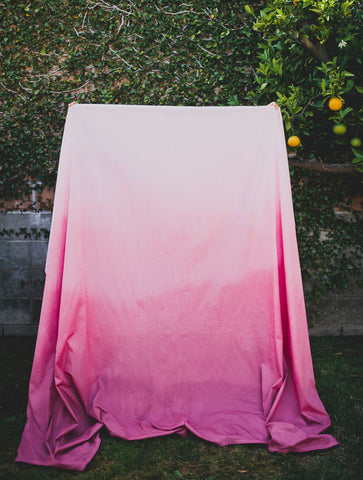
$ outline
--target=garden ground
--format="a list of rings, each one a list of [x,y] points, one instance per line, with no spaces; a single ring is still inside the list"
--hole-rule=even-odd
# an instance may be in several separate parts
[[[27,390],[35,343],[35,339],[30,337],[0,337],[0,480],[80,479],[87,480],[238,480],[248,479],[275,480],[279,479],[290,480],[360,480],[362,468],[362,450],[361,433],[363,404],[362,393],[363,362],[361,353],[362,337],[323,337],[310,339],[318,392],[332,420],[332,427],[327,431],[339,440],[340,445],[331,449],[299,454],[270,454],[265,445],[237,445],[222,447],[209,443],[189,434],[187,438],[172,436],[136,441],[126,441],[112,437],[103,429],[101,433],[102,441],[99,451],[83,473],[16,463],[14,459],[26,418]]]

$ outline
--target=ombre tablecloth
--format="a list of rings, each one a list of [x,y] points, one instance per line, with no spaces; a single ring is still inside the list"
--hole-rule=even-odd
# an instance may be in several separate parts
[[[112,435],[131,440],[189,431],[216,444],[265,443],[270,451],[299,452],[330,447],[338,443],[331,435],[321,434],[331,423],[315,389],[297,247],[286,150],[280,111],[271,106],[251,107],[168,107],[105,105],[73,105],[68,112],[63,138],[46,271],[46,281],[38,337],[29,391],[28,416],[16,461],[82,470],[96,453],[100,443],[99,430],[104,425]]]

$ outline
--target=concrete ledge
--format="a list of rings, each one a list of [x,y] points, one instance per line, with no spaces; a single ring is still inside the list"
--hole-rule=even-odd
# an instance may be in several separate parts
[[[4,229],[9,231],[13,230],[17,231],[24,228],[31,229],[50,229],[51,223],[52,212],[7,212],[0,214],[0,231]]]
[[[344,325],[336,326],[338,325],[326,326],[318,326],[309,328],[309,337],[335,336],[363,336],[363,330],[362,326],[351,325],[347,324],[349,325]]]
[[[309,336],[312,337],[335,336],[363,336],[363,328],[358,326],[353,325],[336,326],[331,326],[323,327],[319,326],[309,327]],[[32,325],[0,325],[0,336],[19,336],[23,335],[28,336],[36,336],[38,331],[38,325],[30,324]]]
[[[35,326],[0,326],[0,335],[3,336],[36,336],[38,331],[38,326],[33,325]]]

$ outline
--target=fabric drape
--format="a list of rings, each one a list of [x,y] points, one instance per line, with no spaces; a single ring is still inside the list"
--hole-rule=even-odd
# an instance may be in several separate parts
[[[104,425],[112,435],[131,440],[189,431],[216,444],[265,443],[271,452],[299,452],[336,446],[334,437],[322,433],[331,423],[316,391],[309,342],[297,245],[285,142],[280,111],[272,107],[168,107],[105,105],[74,105],[69,108],[63,137],[46,268],[46,278],[40,323],[29,389],[27,419],[16,461],[80,470],[84,469],[100,445],[99,431]]]

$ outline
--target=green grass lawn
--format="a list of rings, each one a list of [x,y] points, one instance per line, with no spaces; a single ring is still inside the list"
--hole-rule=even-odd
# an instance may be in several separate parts
[[[332,420],[332,427],[328,430],[340,442],[339,446],[330,449],[300,454],[270,454],[265,445],[238,445],[222,447],[206,442],[190,434],[185,438],[174,435],[140,441],[126,441],[111,437],[105,429],[101,431],[102,441],[99,451],[83,473],[15,463],[14,459],[26,417],[27,390],[35,342],[34,338],[18,338],[0,337],[0,480],[74,479],[95,480],[173,480],[177,479],[214,480],[256,479],[271,480],[280,479],[303,480],[361,480],[363,470],[362,462],[363,452],[361,439],[362,423],[362,357],[361,353],[362,337],[336,337],[312,338],[311,345],[318,392]]]

